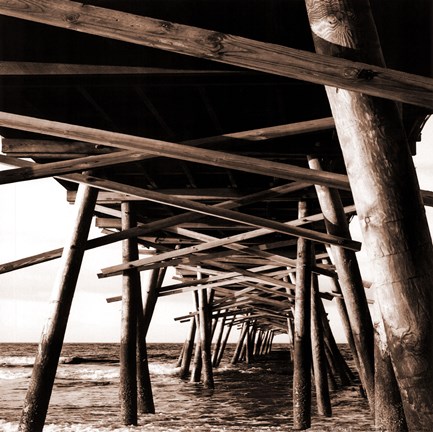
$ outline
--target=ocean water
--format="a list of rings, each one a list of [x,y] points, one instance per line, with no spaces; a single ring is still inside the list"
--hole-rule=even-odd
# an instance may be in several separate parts
[[[242,363],[232,367],[229,361],[233,346],[228,347],[225,357],[219,368],[215,370],[215,390],[204,389],[200,384],[192,384],[177,377],[176,362],[181,348],[181,344],[149,344],[149,361],[156,413],[152,415],[140,415],[138,427],[126,427],[120,423],[118,393],[119,375],[118,344],[65,344],[57,374],[44,431],[86,432],[125,431],[181,432],[194,431],[250,431],[257,432],[280,431],[285,432],[292,431],[292,399],[291,392],[292,372],[284,346],[275,346],[272,357],[247,365]],[[16,432],[37,348],[36,344],[0,344],[0,431]],[[366,400],[361,397],[357,385],[338,389],[332,393],[333,418],[325,418],[318,416],[313,408],[313,427],[309,430],[318,432],[369,431],[374,429]]]

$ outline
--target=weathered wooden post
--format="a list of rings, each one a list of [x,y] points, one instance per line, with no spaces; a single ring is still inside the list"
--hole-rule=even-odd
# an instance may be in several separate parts
[[[84,253],[98,191],[87,186],[80,186],[78,192],[75,205],[77,209],[76,220],[71,236],[63,252],[58,274],[53,289],[50,315],[43,330],[29,385],[19,426],[19,432],[41,432],[44,425],[63,342],[71,306]]]
[[[234,322],[236,318],[236,314],[235,314],[229,324],[220,349],[218,355],[215,367],[219,367],[230,335],[233,325]]]
[[[355,342],[352,332],[350,321],[345,302],[343,297],[338,296],[333,299],[337,307],[341,321],[341,323],[347,342],[349,346],[355,363],[356,369],[360,375],[360,367],[359,359]],[[337,279],[331,278],[329,280],[331,287],[332,292],[341,295],[341,288]],[[325,258],[321,261],[325,264],[333,264],[329,258]]]
[[[147,283],[145,301],[143,305],[140,273],[137,271],[132,273],[136,279],[137,293],[137,369],[137,381],[138,385],[137,390],[138,411],[143,414],[155,413],[155,409],[150,376],[147,349],[147,334],[150,321],[149,316],[146,319],[145,312],[150,313],[146,305],[149,298],[151,298],[148,293],[151,291],[157,291],[158,285],[158,271],[153,271]],[[136,247],[137,255],[135,259],[138,259],[138,250]]]
[[[195,318],[192,318],[189,333],[185,342],[184,347],[182,361],[180,368],[179,375],[181,379],[185,379],[188,376],[191,362],[194,345],[194,340],[196,332],[196,322]]]
[[[377,430],[389,432],[404,432],[408,431],[399,389],[393,368],[386,340],[385,331],[382,319],[378,312],[375,318],[375,331],[376,340],[375,349],[375,391],[376,395],[375,402],[375,426]]]
[[[244,346],[244,341],[248,331],[248,324],[245,320],[243,323],[241,332],[231,361],[232,364],[236,364],[239,360],[243,346]]]
[[[220,328],[214,348],[214,350],[212,358],[212,366],[214,367],[216,366],[220,348],[221,346],[224,330],[224,328],[226,320],[226,316],[224,315],[221,320],[220,324]]]
[[[200,332],[197,330],[196,335],[194,354],[193,364],[190,378],[190,382],[195,383],[200,382],[202,367],[201,343],[200,336]],[[199,328],[199,317],[197,316],[195,317],[196,323],[196,327]]]
[[[355,252],[347,250],[337,246],[331,246],[332,257],[338,274],[339,282],[347,309],[350,327],[359,361],[359,376],[367,394],[372,412],[374,409],[374,339],[373,326],[365,293],[364,287]],[[316,185],[316,191],[325,221],[326,229],[329,234],[337,235],[347,238],[351,237],[348,224],[347,217],[344,211],[340,196],[338,191],[324,186]],[[321,166],[317,158],[310,156],[308,158],[310,168],[320,170]],[[341,304],[338,309],[343,309]]]
[[[295,298],[294,337],[294,361],[293,384],[293,428],[296,430],[303,430],[311,427],[311,352],[310,321],[311,267],[312,259],[311,242],[299,237],[297,247],[296,290]],[[302,200],[299,204],[298,218],[307,217],[307,203]]]
[[[120,413],[122,423],[126,425],[137,425],[137,368],[136,364],[137,330],[137,294],[139,287],[137,284],[137,269],[124,271],[122,278],[122,300],[121,323],[120,348],[120,386],[119,390],[120,402]],[[124,262],[129,262],[138,258],[137,243],[135,239],[127,239],[122,241],[122,256]],[[126,230],[134,226],[134,215],[132,215],[131,203],[126,201],[121,203],[121,211],[122,215],[121,222],[122,230]]]
[[[319,414],[328,417],[332,416],[332,411],[329,393],[326,365],[326,356],[324,348],[323,333],[321,314],[321,310],[318,304],[321,300],[319,296],[318,279],[317,274],[312,274],[311,297],[311,331],[312,353],[314,376],[316,392],[317,409]]]
[[[196,314],[194,318],[196,323],[196,329],[199,329],[196,332],[196,336],[194,354],[193,364],[190,378],[190,382],[194,383],[198,383],[200,380],[202,368],[201,342],[201,334],[199,330],[200,326],[199,321],[200,321],[199,314],[199,307],[198,292],[194,290],[193,294],[195,303],[196,310]]]
[[[373,271],[378,303],[383,319],[389,350],[399,386],[409,430],[430,430],[433,423],[433,298],[433,248],[416,174],[405,134],[396,105],[392,102],[358,93],[327,87],[327,92],[334,118],[363,234],[364,242]],[[316,48],[319,53],[346,57],[372,64],[384,64],[370,6],[368,0],[335,0],[321,1],[307,0],[307,7]],[[347,79],[355,82],[375,78],[366,71],[348,67],[345,73]]]
[[[202,367],[203,381],[204,388],[214,388],[211,352],[211,340],[210,317],[207,293],[207,289],[202,289],[198,291],[199,307],[199,328],[201,344]]]

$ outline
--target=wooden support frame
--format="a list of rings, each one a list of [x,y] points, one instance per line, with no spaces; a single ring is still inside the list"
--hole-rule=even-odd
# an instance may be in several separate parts
[[[346,176],[342,174],[320,172],[297,166],[255,158],[195,147],[183,144],[177,144],[159,140],[106,131],[102,130],[14,114],[0,111],[0,125],[5,127],[81,141],[137,152],[141,152],[148,155],[168,157],[215,166],[292,180],[298,180],[306,182],[322,184],[347,190],[349,186]],[[63,168],[64,172],[70,172],[70,169]]]
[[[433,80],[368,64],[325,56],[268,43],[251,40],[246,38],[126,13],[65,0],[39,0],[36,8],[27,0],[17,0],[12,3],[2,0],[0,4],[0,13],[5,15],[119,40],[201,58],[306,81],[355,91],[370,95],[393,99],[402,102],[433,108]],[[366,74],[371,79],[365,79]]]

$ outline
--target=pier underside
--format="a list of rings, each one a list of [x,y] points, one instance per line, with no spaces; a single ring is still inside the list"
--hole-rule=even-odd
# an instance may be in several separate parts
[[[379,46],[370,32],[363,35],[368,42],[342,47],[335,33],[342,22],[350,34],[363,34],[369,1],[329,2],[327,15],[312,1],[276,0],[138,1],[94,0],[83,4],[66,0],[0,1],[0,133],[3,141],[0,161],[11,168],[0,172],[0,185],[52,176],[67,192],[67,200],[80,209],[71,243],[60,249],[0,265],[0,274],[63,256],[58,284],[58,309],[45,328],[21,423],[22,430],[42,430],[81,261],[85,250],[123,241],[123,263],[100,269],[99,278],[123,275],[122,296],[108,301],[122,301],[121,375],[122,419],[126,425],[137,423],[137,411],[154,412],[145,348],[147,331],[158,297],[192,291],[194,312],[179,310],[179,321],[189,321],[192,328],[179,361],[180,374],[188,377],[195,333],[198,337],[197,358],[201,358],[201,379],[205,386],[213,387],[212,368],[218,366],[231,328],[242,328],[233,362],[269,352],[275,334],[289,333],[294,363],[294,428],[310,428],[305,381],[311,380],[310,358],[323,415],[330,415],[326,369],[338,355],[322,301],[336,302],[363,388],[380,427],[396,430],[427,430],[432,423],[433,371],[416,370],[426,381],[420,390],[407,359],[418,354],[425,361],[432,352],[430,277],[425,272],[433,258],[423,207],[433,205],[432,192],[420,191],[410,162],[423,126],[433,107],[431,3],[423,0],[371,1],[371,13],[377,28]],[[355,259],[362,244],[350,238],[348,223],[357,213],[362,223],[366,251],[375,263],[375,280],[364,281]],[[384,329],[374,342],[373,326],[364,289],[373,285],[384,293],[378,300]],[[394,336],[403,332],[399,320],[390,321],[388,309],[405,319],[410,310],[410,325],[421,329],[415,344]],[[366,100],[353,99],[354,112],[342,108],[341,94],[360,95]],[[177,284],[164,286],[163,279],[167,267],[176,267]],[[104,236],[86,241],[92,216]],[[138,274],[145,270],[152,275],[142,297]],[[392,202],[385,211],[367,201],[371,193],[377,201]],[[395,401],[382,403],[386,391],[397,394]],[[387,364],[390,380],[381,394],[385,371]],[[400,227],[383,228],[400,219],[408,221]],[[350,137],[368,150],[350,148]],[[386,65],[375,62],[381,47]],[[381,140],[394,143],[388,154]],[[385,132],[373,143],[374,129]],[[401,256],[390,264],[382,257]],[[324,32],[320,16],[331,26]],[[420,396],[413,398],[408,388],[414,388]],[[418,276],[427,280],[424,284],[413,282]],[[137,339],[140,361],[135,365]],[[407,360],[407,369],[394,366]],[[411,270],[402,274],[403,261]],[[380,113],[370,124],[363,121]],[[325,48],[320,44],[330,34]]]

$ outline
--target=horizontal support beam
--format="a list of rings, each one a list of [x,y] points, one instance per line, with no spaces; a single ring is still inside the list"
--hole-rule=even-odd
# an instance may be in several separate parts
[[[139,161],[143,157],[142,153],[126,151],[121,151],[107,154],[88,156],[81,158],[69,160],[52,162],[44,164],[34,164],[31,166],[0,171],[0,185],[23,181],[52,177],[68,173],[85,171],[127,163]],[[4,156],[0,155],[0,163],[4,160]]]
[[[196,76],[203,75],[207,76],[220,75],[239,75],[243,73],[242,71],[199,70],[141,67],[125,66],[69,64],[59,63],[18,62],[8,61],[0,61],[0,76],[42,76],[87,75],[130,75],[183,76]]]
[[[346,175],[338,174],[276,162],[212,150],[194,147],[183,144],[177,144],[164,141],[107,131],[20,115],[0,111],[0,126],[75,140],[125,149],[130,151],[147,153],[156,156],[161,156],[247,172],[291,180],[298,180],[347,190],[351,189]],[[65,167],[61,173],[69,172]],[[145,159],[144,154],[140,158]]]
[[[241,37],[137,15],[65,0],[40,0],[36,3],[28,0],[0,0],[0,14],[109,38],[172,52],[196,57],[305,81],[354,91],[433,109],[433,79],[371,65],[294,49],[274,44],[257,41]]]
[[[206,146],[220,144],[229,142],[235,144],[240,145],[244,142],[255,141],[262,141],[307,133],[310,133],[334,128],[335,124],[332,117],[328,117],[298,122],[226,134],[185,141],[181,143],[192,146]],[[75,156],[78,154],[99,154],[106,153],[114,149],[104,146],[91,144],[78,141],[73,142],[69,141],[52,140],[20,139],[2,138],[2,150],[5,154],[19,157],[32,156],[47,157],[55,156],[60,157]]]

